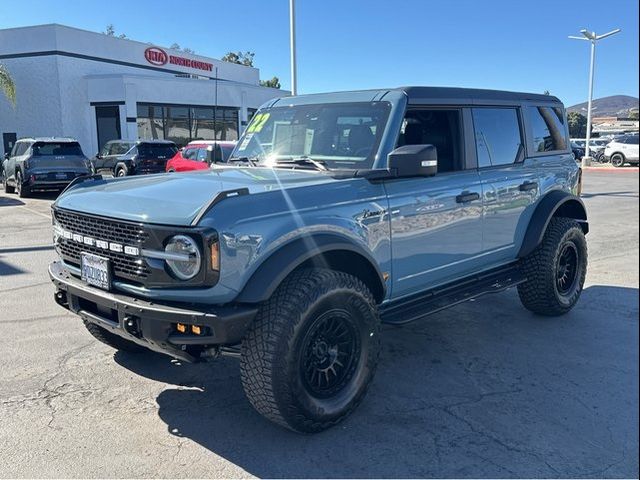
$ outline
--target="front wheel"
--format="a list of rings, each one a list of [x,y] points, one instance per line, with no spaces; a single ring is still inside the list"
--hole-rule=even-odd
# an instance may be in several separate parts
[[[547,316],[558,316],[566,313],[574,307],[581,295],[587,271],[587,250],[586,239],[582,229],[577,221],[569,218],[556,217],[551,219],[544,236],[542,243],[530,254],[521,261],[521,269],[527,280],[518,286],[518,291],[521,302],[526,308],[535,313]]]
[[[625,162],[625,159],[623,155],[619,153],[615,153],[611,158],[611,163],[614,167],[618,168],[623,166]]]
[[[2,183],[5,193],[14,193],[16,187],[8,185],[8,181],[7,178],[6,173],[3,168],[2,173]]]
[[[326,269],[313,268],[297,271],[290,275],[261,308],[253,325],[242,345],[241,376],[244,389],[249,401],[257,411],[275,423],[298,432],[317,432],[333,426],[348,416],[361,402],[374,375],[380,351],[379,330],[380,322],[375,301],[370,291],[359,279],[347,274]]]
[[[115,170],[115,176],[118,177],[124,177],[128,175],[128,169],[126,165],[118,165]]]

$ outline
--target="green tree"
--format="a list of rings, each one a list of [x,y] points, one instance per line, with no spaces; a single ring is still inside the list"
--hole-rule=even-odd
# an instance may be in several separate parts
[[[586,136],[587,118],[583,115],[577,112],[568,112],[568,118],[569,132],[571,137],[576,138],[585,138]]]
[[[195,54],[195,51],[192,49],[185,47],[184,48],[179,45],[180,44],[174,43],[168,48],[174,49],[188,54]]]
[[[628,115],[630,119],[634,120],[638,120],[639,118],[639,111],[637,110],[631,110]]]
[[[4,65],[0,64],[0,89],[10,102],[15,106],[16,100],[16,93],[15,84],[11,76],[8,71]]]
[[[260,80],[260,85],[264,87],[267,87],[279,89],[281,88],[281,85],[278,77],[274,76],[272,79],[268,80]]]
[[[103,32],[102,33],[108,36],[116,36],[116,33],[115,28],[113,24],[108,24],[105,31]],[[118,38],[125,39],[127,38],[126,34],[122,33],[123,34],[117,35]]]
[[[253,64],[255,53],[249,51],[243,52],[229,52],[222,57],[221,60],[227,62],[238,64],[246,66],[253,67]]]

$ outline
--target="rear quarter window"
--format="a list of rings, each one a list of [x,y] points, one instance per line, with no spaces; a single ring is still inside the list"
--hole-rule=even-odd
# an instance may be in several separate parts
[[[533,147],[533,153],[540,153],[562,151],[566,151],[568,148],[567,130],[564,121],[564,109],[559,107],[530,106],[526,108],[532,137]]]

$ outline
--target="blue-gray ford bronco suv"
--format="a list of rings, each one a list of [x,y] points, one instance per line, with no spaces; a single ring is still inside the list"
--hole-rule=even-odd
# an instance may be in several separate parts
[[[380,352],[380,322],[402,325],[463,301],[516,286],[523,306],[540,315],[556,316],[568,312],[580,298],[587,267],[587,215],[579,194],[582,174],[572,156],[564,107],[558,99],[548,95],[451,88],[409,87],[392,89],[297,96],[269,101],[256,113],[233,152],[230,164],[201,172],[106,180],[97,175],[75,183],[52,205],[54,241],[60,259],[49,266],[57,303],[79,315],[91,335],[121,351],[155,350],[186,361],[206,360],[225,354],[240,357],[242,385],[251,404],[268,419],[298,432],[318,432],[344,419],[361,402],[372,379]]]

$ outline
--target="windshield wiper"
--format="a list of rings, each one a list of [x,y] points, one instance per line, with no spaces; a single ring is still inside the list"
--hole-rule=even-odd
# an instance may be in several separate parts
[[[314,166],[317,170],[324,171],[328,171],[329,169],[325,162],[313,159],[307,156],[302,156],[284,160],[278,160],[275,165],[286,165],[290,164],[297,165],[309,165]]]
[[[250,157],[244,156],[240,157],[232,157],[227,160],[227,163],[248,163],[250,166],[255,167],[257,166],[257,161],[259,161],[257,156]]]

